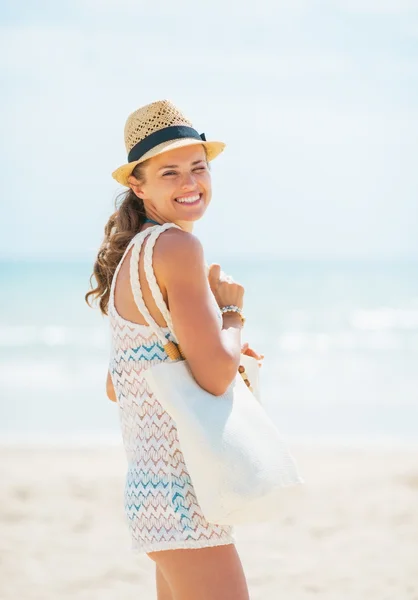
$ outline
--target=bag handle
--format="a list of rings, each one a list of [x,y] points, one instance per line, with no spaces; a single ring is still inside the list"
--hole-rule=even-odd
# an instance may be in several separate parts
[[[164,299],[160,288],[156,279],[152,264],[153,258],[153,253],[156,241],[161,233],[172,227],[181,228],[174,224],[168,223],[160,227],[153,230],[150,235],[145,246],[144,255],[144,268],[147,280],[154,300],[158,308],[163,316],[172,335],[174,342],[178,344],[178,341],[175,334],[173,324],[170,313]]]
[[[164,224],[160,229],[154,228],[149,237],[145,246],[144,255],[144,267],[147,280],[155,302],[165,320],[175,342],[178,343],[170,313],[164,299],[160,288],[156,279],[152,265],[154,248],[156,241],[160,234],[171,226],[181,228],[173,224]],[[209,276],[209,265],[205,262],[206,275]],[[215,300],[216,307],[219,311],[219,308]],[[220,275],[225,275],[222,270]]]
[[[175,342],[167,339],[161,328],[152,317],[147,308],[144,301],[140,285],[139,276],[139,260],[141,249],[146,238],[152,234],[157,229],[157,236],[170,227],[179,227],[171,223],[167,223],[161,227],[156,226],[145,230],[144,235],[138,238],[134,243],[130,261],[130,281],[134,299],[138,309],[155,335],[159,338],[168,356],[174,360],[182,357],[180,351]],[[150,283],[147,276],[147,278],[154,298],[153,283]],[[159,292],[158,284],[155,282]]]

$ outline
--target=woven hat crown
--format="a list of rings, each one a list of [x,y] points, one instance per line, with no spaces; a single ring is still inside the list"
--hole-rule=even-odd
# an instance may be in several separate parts
[[[142,107],[129,115],[125,124],[124,135],[128,162],[122,165],[112,172],[112,177],[124,186],[130,187],[129,178],[136,165],[162,153],[182,147],[200,144],[204,146],[207,160],[211,161],[223,151],[226,143],[214,140],[207,140],[204,133],[199,133],[177,107],[167,100],[160,100]]]
[[[168,100],[154,102],[141,108],[130,114],[126,122],[124,132],[126,150],[128,154],[135,145],[151,134],[161,129],[175,125],[182,125],[192,127],[192,123]]]

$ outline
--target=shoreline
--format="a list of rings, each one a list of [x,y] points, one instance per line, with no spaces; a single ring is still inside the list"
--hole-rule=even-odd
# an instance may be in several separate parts
[[[289,446],[304,449],[310,447],[314,449],[329,448],[353,450],[375,450],[379,451],[390,450],[409,451],[414,452],[418,451],[418,438],[404,438],[392,436],[337,436],[329,437],[310,436],[292,436],[282,435],[283,438]],[[79,435],[20,435],[0,435],[0,450],[9,448],[40,449],[100,449],[106,450],[114,448],[123,448],[122,435],[99,435],[95,434]]]

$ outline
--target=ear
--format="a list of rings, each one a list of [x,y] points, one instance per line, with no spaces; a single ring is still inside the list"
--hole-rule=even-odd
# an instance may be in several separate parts
[[[142,199],[143,193],[142,186],[141,188],[141,183],[132,175],[131,174],[128,178],[128,182],[129,186],[138,198]]]

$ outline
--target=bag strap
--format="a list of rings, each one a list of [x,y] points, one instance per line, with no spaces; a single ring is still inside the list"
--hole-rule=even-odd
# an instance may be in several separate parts
[[[176,224],[168,223],[160,227],[157,226],[149,228],[144,231],[145,235],[136,239],[134,244],[130,261],[130,281],[134,299],[138,309],[153,332],[161,341],[166,352],[170,358],[175,359],[181,358],[181,352],[175,342],[167,339],[162,329],[153,318],[146,307],[141,290],[139,278],[139,260],[141,249],[146,238],[156,232],[155,241],[162,232],[171,227],[175,227],[180,228]],[[146,272],[147,280],[154,298],[159,295],[155,293],[157,288],[161,296],[156,303],[160,309],[161,299],[165,308],[164,313],[161,311],[165,319],[168,310],[165,304],[160,290],[154,274],[154,278],[150,280]],[[171,317],[169,317],[171,327],[167,325],[172,333],[172,325]],[[152,270],[152,263],[150,269]]]
[[[160,288],[156,279],[152,264],[153,258],[153,253],[156,241],[161,234],[168,229],[174,227],[181,229],[176,225],[171,223],[167,223],[160,227],[156,227],[151,233],[145,246],[144,255],[144,268],[147,280],[154,300],[158,308],[163,316],[172,335],[174,342],[178,343],[174,330],[174,328],[170,313],[164,299]]]
[[[155,302],[165,320],[175,342],[178,343],[178,341],[174,331],[174,327],[172,322],[171,315],[165,302],[153,270],[152,264],[154,247],[157,239],[161,233],[171,227],[179,227],[173,224],[166,224],[158,228],[154,228],[149,237],[145,245],[144,256],[144,267],[147,280]],[[205,263],[206,274],[208,277],[209,271],[209,265]],[[219,308],[215,300],[216,309],[219,310]],[[221,275],[225,276],[225,272],[221,271]]]

